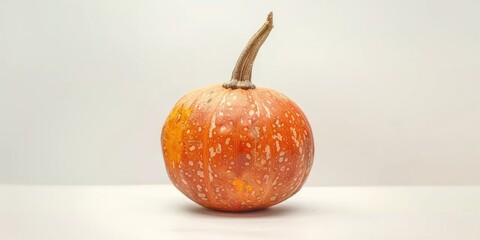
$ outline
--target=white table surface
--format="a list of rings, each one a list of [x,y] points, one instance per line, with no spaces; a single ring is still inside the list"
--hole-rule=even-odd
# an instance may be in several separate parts
[[[32,186],[0,185],[0,239],[5,240],[33,239],[37,240],[112,239],[150,239],[155,240],[178,239],[249,239],[379,239],[385,240],[398,239],[443,239],[480,240],[480,187],[305,187],[296,195],[287,201],[267,210],[240,214],[220,212],[204,209],[191,202],[170,185],[110,186]]]

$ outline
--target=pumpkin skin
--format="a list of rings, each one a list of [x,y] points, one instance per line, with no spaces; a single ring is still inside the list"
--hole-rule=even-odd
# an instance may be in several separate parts
[[[169,115],[163,127],[161,138],[164,160],[169,177],[175,186],[190,199],[207,208],[226,211],[246,211],[266,208],[284,201],[300,190],[306,180],[312,166],[314,155],[314,145],[312,132],[306,116],[295,103],[279,92],[267,88],[243,89],[229,89],[217,84],[191,92],[180,99]]]

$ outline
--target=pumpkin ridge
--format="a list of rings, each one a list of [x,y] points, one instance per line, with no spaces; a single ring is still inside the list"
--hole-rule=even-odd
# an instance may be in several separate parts
[[[170,179],[176,184],[180,187],[180,183],[178,183],[178,176],[182,176],[181,175],[180,171],[177,171],[178,166],[182,160],[181,152],[178,158],[180,159],[172,159],[172,156],[167,154],[169,153],[171,154],[175,151],[170,151],[164,148],[163,155],[164,159],[171,162],[172,166],[174,166],[172,170],[166,169]],[[181,109],[186,109],[182,107],[189,101],[187,95],[184,95],[178,102],[177,100],[176,107],[170,111],[169,117],[167,117],[166,123],[171,123],[173,114]],[[171,124],[165,124],[162,129],[161,140],[161,145],[166,147],[171,140],[172,136],[166,136],[166,131],[170,132],[172,127]],[[202,93],[201,88],[191,94],[195,97],[195,101],[200,97]],[[177,133],[176,137],[180,142],[184,134],[183,130]],[[194,103],[192,102],[190,106]],[[183,152],[183,149],[180,150]],[[190,114],[189,117],[190,119]]]
[[[301,114],[305,122],[305,125],[310,127],[306,128],[308,129],[307,135],[309,135],[309,142],[312,146],[312,151],[311,155],[314,155],[314,146],[313,133],[311,130],[311,128],[307,118],[305,114],[298,105],[293,102],[289,102],[288,104],[298,112]],[[304,170],[302,178],[303,178],[301,182],[299,184],[297,188],[298,189],[294,191],[294,194],[299,191],[307,179],[312,166],[313,162],[307,161],[308,159],[306,158],[310,158],[310,153],[305,152],[304,155],[305,157],[303,158],[305,166],[304,165]],[[307,143],[304,144],[307,145]]]
[[[209,167],[208,167],[211,162],[209,163],[208,147],[206,145],[202,150],[202,157],[204,177],[204,187],[209,190],[206,193],[209,204],[214,206],[216,208],[218,208],[218,203],[213,194],[212,185],[209,181]],[[210,128],[212,127],[212,119],[216,114],[222,100],[229,92],[222,88],[216,91],[215,95],[210,98],[215,98],[218,102],[211,105],[216,107],[210,108],[211,112],[205,119],[207,122],[210,121],[207,128],[206,123],[202,139],[202,143],[206,144],[210,142],[209,139],[208,141]],[[224,93],[220,96],[219,92]]]
[[[196,105],[199,100],[210,90],[206,89],[202,90],[203,89],[199,89],[199,92],[191,103],[190,105],[186,106],[186,108],[191,110],[192,114],[196,108],[197,105]],[[181,161],[184,162],[184,160],[194,160],[192,159],[187,159],[187,157],[185,153],[187,146],[184,145],[182,151]],[[192,115],[191,113],[185,121],[186,125],[190,127],[190,123],[192,123]],[[182,128],[182,129],[180,133],[182,137],[188,134],[186,132],[188,128]],[[186,188],[186,191],[190,193],[193,197],[196,191],[189,188]],[[183,179],[185,174],[180,171],[178,171],[178,175],[180,175]]]
[[[266,203],[266,199],[269,195],[273,187],[272,184],[272,179],[274,179],[272,165],[271,158],[268,162],[268,175],[269,177],[267,181],[266,180],[265,188],[263,192],[263,196],[261,198],[259,202],[262,206],[267,206],[270,204]],[[265,107],[265,102],[263,96],[256,91],[255,92],[255,93],[257,97],[256,99],[260,102],[264,112],[266,113],[267,111]],[[271,126],[268,124],[265,125],[266,129],[265,136],[270,136],[271,134]],[[257,146],[255,146],[255,149],[257,149]]]

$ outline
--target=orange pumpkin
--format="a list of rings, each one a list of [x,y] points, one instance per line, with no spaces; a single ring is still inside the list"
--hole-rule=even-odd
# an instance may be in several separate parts
[[[257,88],[250,81],[253,62],[258,51],[273,27],[272,13],[270,13],[266,22],[252,38],[240,57],[233,72],[231,81],[222,85],[209,86],[189,93],[179,100],[167,118],[162,131],[161,140],[166,168],[171,181],[182,193],[195,202],[207,208],[228,211],[245,211],[266,208],[281,202],[295,194],[304,184],[312,166],[314,154],[314,145],[312,132],[306,117],[299,107],[284,95],[271,89]]]

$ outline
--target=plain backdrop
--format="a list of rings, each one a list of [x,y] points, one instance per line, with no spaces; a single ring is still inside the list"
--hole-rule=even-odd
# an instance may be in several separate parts
[[[257,86],[273,88],[287,95],[299,105],[307,115],[314,131],[316,150],[315,164],[307,184],[314,185],[479,185],[480,178],[480,2],[476,0],[418,0],[268,1],[246,0],[241,1],[89,0],[0,0],[0,183],[51,184],[141,184],[168,183],[160,148],[159,136],[163,122],[176,101],[189,91],[207,85],[228,81],[237,57],[254,32],[262,25],[269,11],[274,11],[274,29],[257,56],[253,72],[253,81]]]

